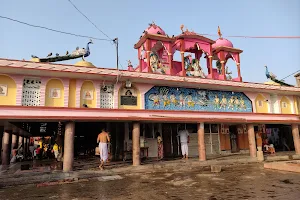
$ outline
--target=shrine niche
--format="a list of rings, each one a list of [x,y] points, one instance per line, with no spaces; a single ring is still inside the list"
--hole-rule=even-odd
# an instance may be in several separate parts
[[[186,72],[186,76],[191,76],[203,78],[206,78],[206,76],[202,70],[202,67],[200,65],[199,59],[195,58],[192,58],[192,55],[190,54],[184,58],[185,68]]]
[[[13,78],[9,76],[0,74],[0,105],[16,105],[17,93],[17,85]]]
[[[80,107],[91,108],[96,108],[96,103],[97,99],[96,94],[96,90],[92,81],[84,81],[81,87],[80,92]]]
[[[156,86],[151,89],[145,94],[145,109],[152,110],[182,110],[199,111],[222,112],[252,112],[252,102],[244,93],[240,92],[232,92],[224,91],[208,90],[185,88],[164,87]]]
[[[153,73],[166,74],[170,70],[168,58],[168,51],[164,44],[160,41],[157,41],[153,46],[151,49],[150,58],[150,67]]]
[[[7,94],[8,86],[3,84],[0,84],[0,96],[7,96]]]
[[[138,90],[134,87],[130,87],[123,86],[119,91],[119,108],[130,109],[136,109],[140,108],[140,94]]]
[[[163,64],[162,60],[161,60],[156,52],[151,52],[150,55],[150,66],[153,73],[166,74],[166,71],[170,68],[167,65]]]
[[[46,83],[45,96],[45,106],[62,107],[64,107],[64,87],[63,82],[59,79],[51,79]]]

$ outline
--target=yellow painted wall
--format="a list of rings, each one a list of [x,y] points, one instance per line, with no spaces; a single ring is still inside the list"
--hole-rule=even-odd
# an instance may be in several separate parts
[[[16,95],[17,87],[15,82],[11,77],[4,75],[0,75],[0,84],[7,85],[7,95],[5,96],[0,96],[0,105],[16,105]]]
[[[292,109],[290,100],[286,97],[282,97],[281,102],[280,100],[281,113],[284,114],[292,114]],[[284,101],[285,102],[287,106],[285,109],[283,106]]]
[[[57,79],[52,79],[47,82],[45,96],[45,106],[60,107],[64,107],[64,86],[61,80]],[[60,89],[60,98],[51,98],[50,95],[51,89],[54,89],[52,88],[56,88]]]
[[[256,111],[258,113],[268,113],[269,111],[269,106],[267,102],[265,97],[262,95],[260,94],[259,93],[255,99]],[[262,103],[262,106],[259,106],[259,101],[263,102]]]
[[[76,107],[76,81],[75,79],[71,79],[69,83],[69,94],[68,107]]]
[[[126,105],[121,105],[121,90],[124,89],[124,86],[120,88],[118,92],[118,107],[121,109],[141,109],[141,96],[140,92],[137,88],[132,86],[133,90],[134,88],[137,94],[137,104],[136,106]]]
[[[80,107],[83,107],[83,104],[85,104],[90,108],[96,108],[96,92],[93,82],[89,81],[84,81],[81,88],[80,95]],[[84,99],[83,98],[84,91],[92,91],[93,93],[93,98],[92,100],[88,100]]]
[[[295,114],[300,114],[300,97],[298,97],[294,96],[294,102]]]

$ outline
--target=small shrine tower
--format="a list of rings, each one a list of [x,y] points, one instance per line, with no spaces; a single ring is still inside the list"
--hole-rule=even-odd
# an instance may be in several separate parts
[[[135,49],[138,49],[139,69],[140,72],[146,72],[166,74],[171,74],[172,62],[172,45],[175,39],[168,36],[162,28],[156,25],[153,21],[149,26],[143,33],[139,40],[134,46]]]
[[[159,26],[152,22],[149,26],[143,33],[138,42],[133,47],[138,50],[138,56],[139,62],[138,67],[134,69],[132,65],[128,66],[130,71],[135,71],[180,76],[185,76],[203,78],[223,80],[242,81],[240,70],[240,54],[242,50],[233,47],[233,44],[228,40],[222,37],[221,31],[219,27],[218,28],[219,39],[215,41],[189,30],[182,25],[180,26],[181,32],[180,34],[176,36],[172,35],[171,37]],[[234,60],[237,66],[238,77],[231,78],[230,74],[225,67],[226,63],[230,58]],[[200,59],[206,59],[207,74],[205,74],[203,69],[200,65]],[[173,56],[176,51],[180,52],[181,57],[180,61],[175,61]],[[213,60],[217,60],[217,68],[214,68],[212,64]]]
[[[232,42],[222,37],[222,33],[221,32],[220,27],[218,27],[218,33],[219,37],[212,46],[213,50],[214,60],[217,60],[217,64],[218,70],[215,69],[213,73],[214,75],[214,79],[225,80],[227,80],[225,66],[228,60],[229,59],[233,59],[235,62],[237,67],[237,71],[238,77],[232,78],[233,81],[236,81],[241,82],[242,80],[240,69],[240,55],[243,51],[239,49],[233,47],[233,46]]]

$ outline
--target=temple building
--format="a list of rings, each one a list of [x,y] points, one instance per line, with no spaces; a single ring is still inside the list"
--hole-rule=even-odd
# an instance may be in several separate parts
[[[206,160],[206,156],[215,154],[248,153],[252,157],[257,157],[256,133],[261,132],[264,138],[275,146],[276,151],[283,149],[282,139],[289,146],[290,150],[300,154],[299,126],[300,100],[299,73],[297,78],[298,88],[279,80],[265,67],[268,82],[264,83],[243,82],[240,54],[244,52],[227,39],[223,38],[219,27],[219,39],[213,40],[188,30],[182,24],[179,36],[169,35],[153,22],[142,34],[134,47],[137,51],[138,66],[133,66],[129,60],[128,71],[108,68],[98,68],[84,59],[90,55],[89,42],[86,48],[76,50],[63,56],[49,54],[48,57],[42,58],[35,56],[29,61],[22,60],[0,59],[0,124],[2,143],[2,165],[9,164],[11,146],[16,146],[20,140],[26,146],[30,137],[55,136],[61,135],[64,140],[62,143],[64,152],[64,171],[72,170],[73,155],[95,151],[97,135],[104,126],[111,133],[110,153],[114,160],[123,159],[124,154],[131,155],[134,165],[140,165],[140,155],[148,157],[157,157],[157,133],[163,137],[164,157],[176,157],[181,155],[180,141],[178,137],[179,125],[183,125],[190,133],[189,157],[198,157],[202,161]],[[78,58],[83,58],[74,65],[58,64],[55,62]],[[228,66],[229,60],[234,62],[234,66]],[[176,52],[180,54],[180,58],[175,57]]]

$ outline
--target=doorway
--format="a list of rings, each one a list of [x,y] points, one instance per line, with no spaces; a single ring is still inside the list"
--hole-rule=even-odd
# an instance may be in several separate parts
[[[163,124],[162,129],[163,144],[164,152],[164,157],[172,157],[172,128],[171,124]]]
[[[234,153],[239,152],[237,137],[238,132],[237,130],[237,126],[235,125],[230,125],[229,128],[230,139],[231,147],[231,152]]]

